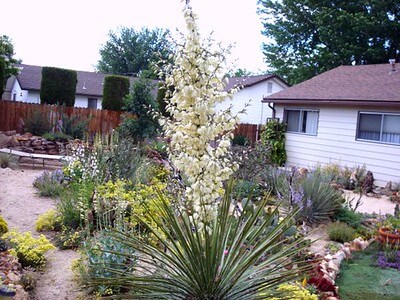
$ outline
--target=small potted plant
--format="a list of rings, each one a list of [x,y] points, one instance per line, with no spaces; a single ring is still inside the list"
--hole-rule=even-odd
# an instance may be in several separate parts
[[[384,222],[383,227],[379,228],[378,233],[378,238],[381,243],[400,244],[400,218],[399,218],[395,216],[389,216]]]

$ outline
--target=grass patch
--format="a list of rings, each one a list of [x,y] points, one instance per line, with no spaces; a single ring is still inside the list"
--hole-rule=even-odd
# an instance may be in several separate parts
[[[392,300],[398,300],[400,293],[400,271],[388,268],[384,269],[374,266],[379,245],[377,243],[373,243],[368,249],[362,252],[355,252],[353,255],[353,260],[344,261],[341,266],[340,273],[337,279],[336,283],[339,287],[339,295],[341,300],[362,300],[369,299]]]

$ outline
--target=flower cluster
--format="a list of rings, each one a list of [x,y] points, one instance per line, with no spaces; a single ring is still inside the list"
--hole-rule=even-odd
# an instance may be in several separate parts
[[[23,267],[31,266],[32,267],[37,267],[44,266],[46,260],[45,253],[50,250],[55,249],[55,248],[48,240],[44,235],[40,235],[38,239],[34,238],[30,232],[20,233],[14,230],[7,233],[2,237],[7,240],[8,240],[12,248],[10,251],[10,253],[18,257],[19,261]]]
[[[78,143],[71,147],[72,154],[67,166],[65,169],[65,172],[72,180],[81,181],[91,180],[96,181],[100,173],[99,168],[99,164],[97,158],[97,153],[95,149],[92,150],[85,148],[84,144]]]
[[[224,192],[223,183],[233,172],[234,166],[231,162],[230,151],[232,133],[238,121],[238,117],[232,113],[230,108],[224,111],[215,111],[215,105],[232,96],[236,89],[227,92],[223,90],[226,84],[224,78],[225,70],[221,62],[223,62],[227,51],[216,50],[211,52],[213,45],[211,39],[205,41],[201,40],[196,23],[196,17],[190,7],[186,7],[184,13],[187,29],[184,45],[179,45],[174,58],[176,63],[167,70],[166,85],[173,91],[170,95],[167,110],[172,117],[171,119],[163,118],[161,122],[166,134],[170,139],[169,152],[171,161],[184,175],[188,183],[186,195],[194,219],[207,222],[216,216],[217,201]]]
[[[392,268],[396,269],[400,271],[400,251],[393,250],[391,251],[379,251],[378,255],[377,256],[377,260],[376,264],[378,267],[385,268]]]

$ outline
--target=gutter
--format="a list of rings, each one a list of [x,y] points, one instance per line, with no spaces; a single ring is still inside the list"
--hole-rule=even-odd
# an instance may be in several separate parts
[[[272,111],[272,118],[275,119],[276,115],[276,109],[274,108],[274,104],[273,102],[271,106],[271,102],[268,102],[268,106]]]

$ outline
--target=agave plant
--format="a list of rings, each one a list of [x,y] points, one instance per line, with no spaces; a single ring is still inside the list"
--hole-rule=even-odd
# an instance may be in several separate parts
[[[148,228],[156,237],[161,247],[149,244],[136,235],[125,231],[114,231],[110,234],[117,241],[127,247],[135,250],[135,257],[127,257],[138,261],[138,267],[131,273],[124,272],[117,266],[110,265],[106,271],[113,274],[113,278],[93,278],[92,285],[103,284],[109,286],[116,286],[128,292],[122,298],[148,299],[265,299],[267,295],[273,295],[279,284],[302,278],[311,264],[304,264],[296,254],[307,244],[299,239],[289,243],[283,237],[290,224],[291,215],[272,227],[277,211],[273,212],[268,219],[259,218],[264,212],[265,202],[259,204],[251,215],[244,214],[234,217],[228,191],[219,206],[218,216],[210,225],[199,228],[185,210],[174,209],[160,196],[160,211],[163,221],[156,220],[159,229]],[[123,256],[127,253],[116,253]],[[295,263],[297,268],[291,268]],[[145,219],[140,221],[146,223]]]

